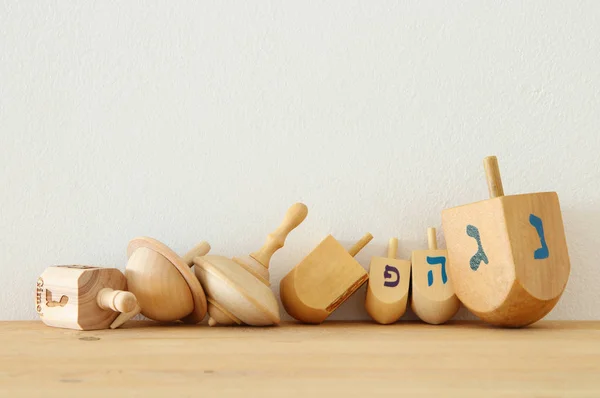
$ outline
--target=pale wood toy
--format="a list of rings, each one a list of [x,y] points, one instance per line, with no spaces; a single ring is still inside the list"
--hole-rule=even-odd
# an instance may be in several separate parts
[[[283,278],[280,283],[280,296],[284,307],[288,314],[301,322],[317,324],[322,322],[368,280],[368,274],[364,269],[353,257],[374,238],[368,233],[348,251],[334,238],[330,234],[310,253]]]
[[[442,216],[450,263],[449,271],[457,296],[469,310],[485,321],[499,326],[520,327],[533,323],[545,316],[555,306],[566,286],[570,271],[570,264],[558,196],[555,192],[549,192],[504,196],[501,178],[496,157],[489,157],[483,160],[491,199],[444,210]]]
[[[442,324],[454,316],[460,307],[460,302],[454,292],[452,281],[448,276],[447,269],[449,265],[447,250],[438,249],[437,245],[436,228],[428,228],[428,250],[418,250],[412,252],[412,288],[411,307],[414,313],[423,321],[430,324]]]
[[[301,203],[297,203],[289,208],[282,223],[277,230],[270,234],[262,248],[248,256],[230,259],[224,256],[208,255],[194,258],[195,272],[207,295],[209,319],[209,326],[221,325],[245,324],[255,326],[266,326],[280,323],[279,305],[270,285],[269,265],[272,255],[284,245],[287,235],[307,217],[307,207]]]
[[[190,269],[194,257],[204,255],[210,251],[210,245],[203,241],[195,247],[182,258],[161,242],[147,237],[140,237],[132,240],[128,246],[128,261],[125,272],[129,290],[136,296],[141,308],[141,313],[149,319],[164,322],[170,322],[181,320],[186,323],[194,324],[200,322],[206,314],[207,308],[206,297],[198,279]]]
[[[396,259],[398,242],[397,238],[390,238],[387,257],[373,257],[370,264],[365,307],[372,319],[381,324],[390,324],[395,322],[405,313],[407,304],[410,284],[411,261]]]
[[[48,267],[38,279],[36,289],[36,310],[45,324],[54,327],[84,330],[93,330],[111,328],[117,328],[140,312],[136,298],[131,292],[125,291],[128,285],[125,278],[119,269],[76,265]]]

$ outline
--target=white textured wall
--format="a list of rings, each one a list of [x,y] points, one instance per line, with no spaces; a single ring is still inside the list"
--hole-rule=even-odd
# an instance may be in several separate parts
[[[37,276],[49,265],[75,263],[125,267],[127,241],[137,235],[155,236],[181,253],[201,239],[210,240],[215,254],[240,255],[258,248],[292,202],[304,201],[310,214],[271,263],[275,290],[279,279],[329,232],[348,244],[369,230],[376,238],[357,258],[367,267],[370,256],[383,254],[389,236],[399,236],[401,257],[426,244],[426,226],[439,226],[441,209],[478,200],[488,195],[480,160],[489,153],[498,155],[507,194],[555,190],[560,196],[573,270],[566,292],[550,317],[556,319],[600,319],[600,267],[597,253],[600,240],[600,3],[595,1],[381,2],[343,0],[326,2],[95,2],[7,1],[0,3],[0,319],[34,319],[34,287]],[[335,313],[334,318],[364,318],[363,289]]]

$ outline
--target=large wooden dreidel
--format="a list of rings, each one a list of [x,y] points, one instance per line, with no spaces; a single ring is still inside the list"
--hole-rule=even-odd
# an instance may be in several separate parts
[[[300,321],[307,323],[318,324],[322,322],[363,284],[368,280],[368,274],[364,269],[353,257],[374,237],[369,232],[348,251],[334,238],[330,234],[280,281],[280,296],[284,307],[288,314]]]
[[[442,215],[450,262],[449,271],[457,296],[469,310],[485,321],[499,326],[520,327],[533,323],[545,316],[555,306],[566,286],[570,271],[570,264],[558,196],[555,192],[548,192],[505,196],[496,157],[489,157],[483,160],[491,199],[445,210]]]
[[[104,268],[88,266],[71,265],[69,266],[52,266],[47,268],[37,280],[36,291],[36,310],[45,324],[54,327],[84,330],[93,330],[111,328],[117,328],[140,312],[136,297],[130,292],[126,292],[127,282],[121,271],[115,268]]]
[[[405,313],[409,291],[411,270],[411,261],[396,259],[398,243],[398,238],[390,238],[387,257],[373,257],[370,264],[369,275],[365,305],[366,310],[373,320],[381,324],[390,324],[395,322]]]
[[[272,255],[279,249],[283,247],[288,234],[306,218],[308,210],[304,204],[296,203],[289,208],[281,225],[273,233],[269,234],[265,243],[262,248],[248,256],[229,258],[223,256],[209,255],[194,258],[195,272],[203,287],[207,296],[209,319],[209,326],[244,324],[255,326],[266,326],[280,323],[279,305],[270,285],[269,265]]]
[[[199,281],[190,269],[194,257],[204,255],[210,251],[210,245],[205,242],[201,242],[183,257],[179,256],[164,244],[152,238],[146,237],[139,237],[130,241],[127,251],[129,258],[125,272],[129,289],[136,296],[141,307],[141,313],[149,319],[164,322],[170,322],[181,320],[186,323],[195,324],[201,321],[206,314],[207,309],[206,296]]]
[[[428,228],[428,250],[418,250],[412,252],[412,287],[411,308],[422,321],[432,324],[442,324],[454,316],[460,307],[460,302],[454,293],[453,284],[447,273],[447,269],[449,264],[446,250],[437,249],[436,228]]]

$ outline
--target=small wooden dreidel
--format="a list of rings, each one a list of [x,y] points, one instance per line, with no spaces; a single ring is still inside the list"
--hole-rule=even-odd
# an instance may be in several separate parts
[[[370,264],[369,275],[365,305],[366,310],[373,320],[381,324],[390,324],[395,322],[405,313],[406,309],[410,283],[411,265],[411,261],[396,259],[398,243],[397,238],[390,238],[387,257],[373,257]]]
[[[422,321],[431,324],[442,324],[454,316],[460,307],[460,302],[454,292],[452,281],[448,277],[447,269],[448,265],[447,251],[438,249],[437,245],[436,228],[428,228],[428,250],[418,250],[412,252],[412,287],[411,308]]]
[[[533,323],[545,316],[555,306],[566,286],[570,271],[570,264],[558,196],[555,192],[549,192],[504,196],[501,178],[496,157],[489,157],[483,160],[491,199],[444,210],[442,216],[450,263],[449,271],[457,296],[469,310],[485,321],[499,326],[520,327]]]
[[[255,326],[264,326],[276,324],[280,322],[279,306],[277,300],[270,287],[270,281],[269,266],[272,255],[279,249],[283,247],[288,234],[306,218],[308,210],[304,204],[296,203],[289,208],[282,223],[275,232],[268,235],[266,242],[260,250],[244,257],[235,257],[231,259],[223,256],[211,255],[200,256],[194,258],[195,272],[207,295],[209,319],[209,326],[222,325],[245,324]]]
[[[330,234],[310,253],[283,278],[280,283],[280,296],[284,307],[288,314],[300,321],[307,323],[318,324],[322,322],[360,287],[368,278],[368,274],[364,269],[353,257],[374,238],[368,233],[348,251],[334,238]]]
[[[130,292],[126,291],[127,283],[125,278],[121,271],[115,268],[104,268],[88,266],[73,265],[69,266],[49,266],[38,279],[36,289],[36,310],[45,324],[54,327],[84,330],[93,330],[111,328],[117,328],[140,312],[136,297]]]
[[[206,297],[198,279],[190,269],[194,257],[204,255],[210,251],[210,245],[203,241],[195,247],[182,258],[161,242],[149,237],[140,237],[131,240],[128,246],[128,261],[125,272],[129,289],[137,298],[143,315],[153,320],[164,322],[170,322],[181,320],[186,323],[195,324],[203,320],[207,310]]]

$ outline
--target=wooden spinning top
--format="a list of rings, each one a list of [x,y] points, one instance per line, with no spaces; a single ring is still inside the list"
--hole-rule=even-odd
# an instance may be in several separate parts
[[[55,327],[85,330],[92,330],[110,328],[117,328],[140,312],[136,297],[130,292],[125,291],[126,287],[126,279],[119,269],[76,265],[69,266],[56,266],[48,267],[38,279],[36,286],[36,310],[45,324]]]
[[[244,257],[236,257],[232,259],[222,256],[210,255],[194,258],[195,272],[207,294],[209,321],[209,326],[220,325],[245,324],[255,326],[264,326],[280,323],[279,307],[276,299],[270,287],[270,277],[268,269],[271,257],[279,249],[284,246],[287,235],[305,219],[308,211],[306,206],[301,203],[296,203],[289,208],[281,225],[272,233],[268,235],[266,242],[261,249]]]
[[[206,298],[201,285],[190,269],[194,257],[203,255],[209,252],[210,246],[207,242],[202,242],[195,247],[182,258],[162,243],[152,238],[144,237],[132,239],[128,246],[128,261],[125,272],[129,289],[137,297],[143,315],[153,320],[167,322],[181,320],[186,323],[194,324],[199,322],[204,318],[207,308]]]

